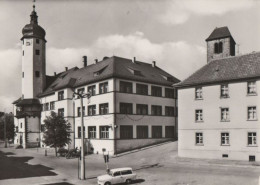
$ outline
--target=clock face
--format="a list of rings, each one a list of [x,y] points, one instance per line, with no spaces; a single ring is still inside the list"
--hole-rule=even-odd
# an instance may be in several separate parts
[[[27,41],[26,44],[26,46],[30,46],[31,44],[32,43]]]

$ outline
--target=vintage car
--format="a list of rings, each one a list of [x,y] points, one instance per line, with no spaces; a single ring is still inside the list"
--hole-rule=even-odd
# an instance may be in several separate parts
[[[129,184],[134,180],[136,179],[136,174],[134,173],[133,172],[132,168],[126,167],[128,168],[121,168],[113,169],[109,170],[108,174],[100,176],[97,177],[98,181],[98,185],[110,185],[114,184],[123,183]]]

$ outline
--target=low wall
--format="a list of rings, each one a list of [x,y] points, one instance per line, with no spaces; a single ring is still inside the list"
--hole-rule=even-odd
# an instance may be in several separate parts
[[[136,139],[120,140],[116,140],[116,153],[118,154],[123,152],[130,151],[136,149],[138,149],[144,147],[169,141],[173,141],[173,139],[166,138],[162,138],[160,139]]]

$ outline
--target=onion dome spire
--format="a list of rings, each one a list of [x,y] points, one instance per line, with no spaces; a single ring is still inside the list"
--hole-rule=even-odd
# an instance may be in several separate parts
[[[33,5],[33,10],[30,16],[31,18],[31,19],[30,23],[33,24],[38,24],[38,18],[37,14],[35,10],[35,5]]]

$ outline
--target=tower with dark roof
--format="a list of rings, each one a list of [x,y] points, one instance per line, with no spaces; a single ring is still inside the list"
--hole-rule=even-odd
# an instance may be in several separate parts
[[[30,24],[25,25],[22,31],[23,37],[21,38],[22,42],[22,95],[24,99],[32,98],[36,98],[38,94],[43,92],[46,82],[46,71],[45,50],[45,46],[46,42],[45,37],[45,31],[42,27],[38,25],[38,18],[37,14],[35,10],[35,5],[33,5],[33,10],[30,16],[31,17]]]
[[[219,28],[215,28],[214,30],[206,40],[207,44],[207,63],[214,59],[219,59],[231,56],[235,56],[235,47],[236,43],[231,34],[228,28],[229,27],[221,27]]]

